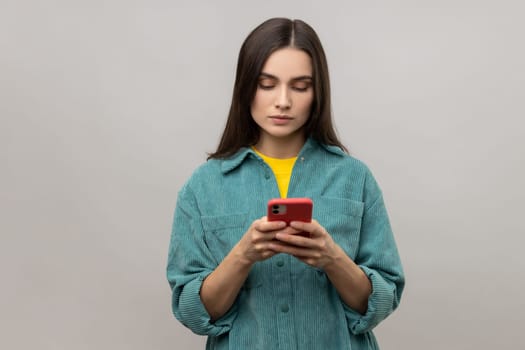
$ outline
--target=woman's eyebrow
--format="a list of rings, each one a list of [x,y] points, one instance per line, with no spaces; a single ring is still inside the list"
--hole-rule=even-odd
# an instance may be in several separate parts
[[[303,75],[301,76],[295,77],[291,79],[292,82],[296,81],[309,80],[313,80],[312,76],[307,75]],[[262,72],[261,71],[260,77],[263,78],[267,78],[279,81],[280,79],[276,76],[268,73]]]

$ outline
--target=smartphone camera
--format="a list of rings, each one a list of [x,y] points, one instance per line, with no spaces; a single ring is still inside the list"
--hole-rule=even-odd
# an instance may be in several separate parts
[[[273,205],[272,208],[272,213],[278,215],[286,214],[286,205]]]

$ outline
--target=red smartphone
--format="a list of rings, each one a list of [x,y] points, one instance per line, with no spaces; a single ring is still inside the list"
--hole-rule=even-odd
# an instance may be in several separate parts
[[[289,225],[291,221],[311,222],[313,207],[313,201],[309,198],[276,198],[268,201],[268,211],[267,215],[268,221],[285,221]]]

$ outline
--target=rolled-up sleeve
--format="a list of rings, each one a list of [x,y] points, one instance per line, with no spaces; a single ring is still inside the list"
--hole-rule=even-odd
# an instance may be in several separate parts
[[[226,333],[230,330],[237,313],[236,304],[221,318],[213,322],[200,299],[200,290],[204,280],[218,265],[207,247],[196,201],[191,190],[186,184],[179,193],[175,211],[168,256],[167,271],[167,276],[172,292],[172,309],[175,316],[180,322],[197,334],[216,336]]]
[[[371,330],[395,310],[399,304],[405,283],[405,278],[397,247],[391,227],[381,192],[373,176],[368,172],[365,184],[364,195],[365,208],[362,221],[359,248],[355,261],[369,278],[372,286],[372,292],[368,300],[367,312],[363,315],[344,305],[349,328],[353,334],[361,334]]]

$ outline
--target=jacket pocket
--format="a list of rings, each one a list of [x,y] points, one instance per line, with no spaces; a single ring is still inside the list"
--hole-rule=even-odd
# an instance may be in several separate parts
[[[344,198],[326,197],[320,197],[314,201],[314,217],[328,232],[337,244],[354,260],[357,254],[359,246],[361,225],[364,209],[364,203]]]
[[[202,224],[206,243],[217,263],[221,262],[243,235],[247,227],[246,225],[247,214],[243,213],[236,213],[234,214],[215,216],[205,216],[201,217]]]
[[[204,236],[205,242],[214,259],[218,265],[232,249],[243,236],[251,224],[248,220],[248,213],[234,213],[229,215],[209,216],[205,216],[201,217],[202,226],[204,231]],[[254,267],[250,273],[242,288],[252,288],[261,284],[254,277]]]

